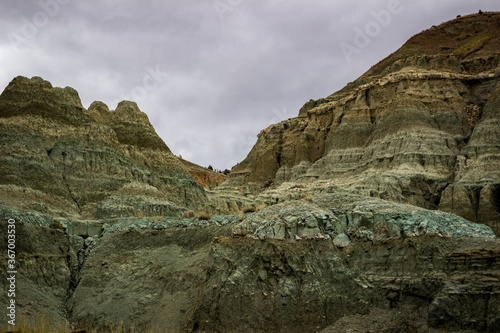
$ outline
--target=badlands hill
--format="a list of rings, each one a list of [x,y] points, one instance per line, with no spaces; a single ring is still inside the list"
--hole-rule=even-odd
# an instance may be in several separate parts
[[[223,187],[241,189],[248,193],[257,193],[274,188],[285,189],[298,184],[312,188],[326,183],[336,185],[355,193],[428,208],[453,212],[470,220],[488,225],[500,235],[500,111],[500,13],[484,13],[458,18],[427,30],[414,36],[397,51],[374,66],[361,77],[338,92],[319,100],[307,102],[296,117],[268,127],[259,134],[257,142],[245,160],[235,167]]]
[[[0,248],[8,249],[7,224],[16,223],[16,316],[18,323],[42,316],[52,324],[60,323],[74,331],[94,329],[101,333],[120,327],[135,331],[178,332],[500,332],[500,242],[498,238],[500,206],[500,84],[499,51],[500,13],[487,13],[459,18],[422,32],[344,89],[320,100],[307,102],[296,117],[263,129],[254,148],[221,185],[211,191],[212,173],[174,156],[135,103],[123,101],[113,111],[98,101],[85,110],[74,88],[56,88],[41,78],[15,77],[0,97]],[[17,331],[19,327],[7,326],[7,316],[0,316],[0,331]],[[7,291],[7,270],[0,270],[0,286]],[[12,297],[1,293],[0,304],[5,310]],[[6,250],[0,252],[0,261],[7,263]]]
[[[31,78],[17,77],[6,88],[0,96],[1,143],[0,172],[0,199],[7,205],[63,216],[88,219],[142,215],[167,215],[182,211],[181,207],[197,208],[207,198],[202,187],[195,182],[186,169],[158,136],[144,113],[132,102],[121,102],[114,111],[101,102],[93,102],[87,111],[82,105],[77,92],[71,88],[55,88],[48,82],[38,77]]]

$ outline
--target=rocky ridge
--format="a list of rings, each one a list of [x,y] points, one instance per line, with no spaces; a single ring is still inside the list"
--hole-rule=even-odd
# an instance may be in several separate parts
[[[499,29],[500,13],[470,15],[448,22],[414,36],[402,48],[379,63],[361,77],[338,92],[320,100],[307,102],[296,117],[271,126],[259,133],[257,142],[245,160],[235,167],[221,189],[239,189],[246,193],[260,193],[265,196],[268,190],[285,190],[298,184],[312,188],[325,183],[339,186],[354,193],[411,204],[430,209],[438,209],[453,212],[470,220],[490,225],[496,233],[500,234],[500,131],[500,100]]]
[[[46,213],[51,212],[56,216],[91,219],[145,215],[166,215],[177,214],[188,208],[197,208],[207,201],[206,193],[194,180],[185,168],[156,134],[146,115],[133,102],[121,101],[115,110],[111,110],[102,102],[93,102],[88,110],[84,109],[76,91],[71,88],[53,88],[49,82],[37,77],[31,79],[16,77],[0,95],[1,167],[0,200],[7,205]]]
[[[138,330],[174,331],[365,332],[369,330],[385,332],[496,332],[500,330],[500,243],[490,225],[496,227],[498,159],[498,55],[492,55],[490,28],[500,15],[491,13],[479,20],[477,15],[460,18],[424,32],[425,41],[448,33],[455,37],[450,44],[442,43],[445,56],[415,49],[416,34],[401,50],[387,58],[343,90],[324,99],[306,103],[299,116],[264,130],[246,160],[235,168],[227,181],[213,190],[203,189],[161,140],[135,103],[121,102],[113,112],[102,102],[94,102],[86,111],[73,88],[55,88],[40,78],[15,78],[0,96],[0,229],[6,230],[7,219],[16,219],[17,309],[19,316],[45,315],[52,321],[67,321],[75,329],[95,328],[101,332],[121,325]],[[187,209],[202,209],[214,215],[199,219],[185,215]],[[8,234],[1,232],[0,243],[6,249]],[[0,271],[1,286],[7,282],[5,270]],[[7,294],[1,294],[0,304],[8,304]],[[0,328],[6,327],[4,318],[0,318]],[[0,260],[7,261],[5,250]]]

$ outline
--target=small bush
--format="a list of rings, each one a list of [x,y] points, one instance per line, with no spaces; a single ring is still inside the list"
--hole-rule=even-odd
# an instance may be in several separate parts
[[[247,213],[256,212],[257,210],[255,206],[248,206],[243,208],[243,213]]]
[[[313,201],[313,197],[312,193],[308,193],[304,194],[302,198],[307,201],[311,202]]]
[[[182,215],[183,218],[192,218],[196,216],[195,212],[191,210],[187,210],[189,211],[185,211]]]
[[[211,214],[207,212],[203,211],[201,212],[199,212],[196,217],[200,220],[209,220],[211,216]]]
[[[62,223],[61,223],[56,219],[54,219],[52,223],[48,226],[53,229],[57,229],[62,231],[64,230],[63,227]]]
[[[262,204],[256,207],[257,212],[267,207],[267,204],[263,203],[265,204]]]

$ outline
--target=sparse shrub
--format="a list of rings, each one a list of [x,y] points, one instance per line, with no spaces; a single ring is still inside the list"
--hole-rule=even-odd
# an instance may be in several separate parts
[[[313,201],[313,197],[312,193],[307,193],[303,195],[303,199],[307,201],[311,202]]]
[[[199,212],[196,216],[199,220],[206,220],[208,221],[210,219],[211,215],[210,213],[203,211]]]
[[[187,210],[189,211],[185,211],[182,215],[183,218],[192,218],[196,216],[195,212],[191,210]]]
[[[247,206],[243,208],[243,213],[248,213],[255,212],[257,211],[256,207],[252,205],[253,206]]]
[[[55,323],[44,315],[27,315],[21,314],[16,321],[16,325],[14,326],[9,325],[6,331],[19,332],[23,332],[56,333],[64,333],[71,332],[68,324],[62,321]]]
[[[144,218],[144,216],[143,212],[139,211],[138,213],[137,211],[137,218],[140,219]]]
[[[48,226],[53,229],[57,229],[62,231],[64,230],[63,227],[62,223],[61,223],[56,219],[54,219],[52,223]]]
[[[263,203],[265,204],[262,204],[256,207],[257,212],[267,207],[267,204]]]

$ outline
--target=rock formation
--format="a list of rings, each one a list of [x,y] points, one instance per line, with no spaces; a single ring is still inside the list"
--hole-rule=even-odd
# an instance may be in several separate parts
[[[70,325],[74,329],[108,329],[213,332],[247,331],[280,332],[500,332],[500,242],[498,238],[500,206],[500,97],[498,40],[500,13],[467,16],[424,31],[342,90],[326,98],[306,103],[297,116],[263,130],[253,150],[215,190],[208,189],[218,181],[204,170],[173,155],[134,102],[121,102],[114,111],[97,101],[85,111],[75,90],[55,88],[41,78],[15,77],[0,97],[0,248],[8,248],[7,221],[16,221],[16,308],[18,320],[41,316]],[[204,211],[203,218],[191,217],[187,209]],[[7,270],[0,270],[2,291],[7,282]],[[0,305],[5,308],[10,296],[1,293]],[[0,329],[6,327],[6,316],[0,316]],[[7,251],[2,250],[0,261],[7,262]]]
[[[244,161],[234,167],[224,188],[240,188],[252,193],[275,187],[289,188],[289,182],[313,185],[326,182],[360,194],[411,204],[426,208],[453,212],[470,220],[487,224],[500,235],[500,74],[500,27],[500,13],[471,15],[456,19],[425,31],[413,37],[397,51],[373,67],[361,77],[338,92],[320,100],[307,102],[296,117],[268,127],[258,135],[258,141]]]
[[[16,77],[0,96],[0,152],[0,200],[7,205],[46,213],[50,212],[58,216],[91,219],[143,215],[147,216],[177,214],[186,208],[195,208],[202,205],[207,198],[203,188],[197,184],[184,167],[155,132],[146,115],[132,102],[122,101],[113,112],[103,102],[93,102],[87,111],[82,106],[77,92],[71,88],[53,88],[49,82],[37,77],[31,79]]]

